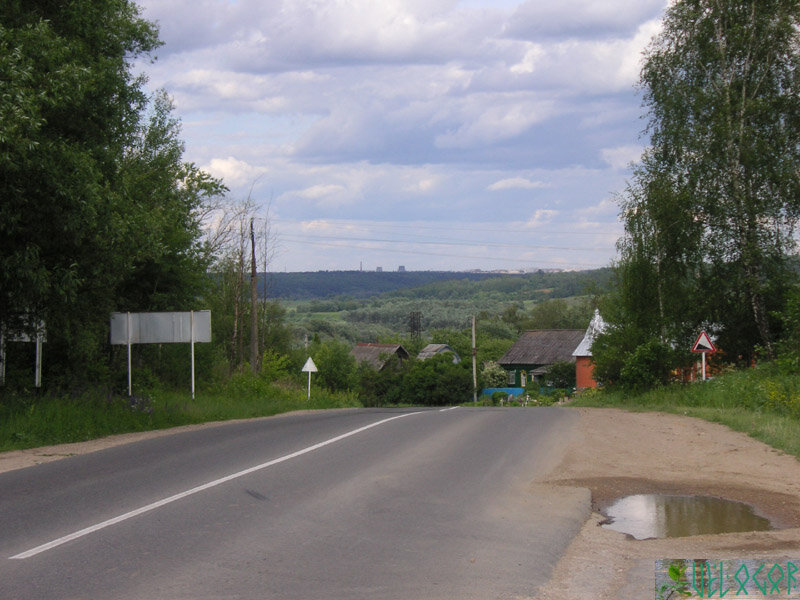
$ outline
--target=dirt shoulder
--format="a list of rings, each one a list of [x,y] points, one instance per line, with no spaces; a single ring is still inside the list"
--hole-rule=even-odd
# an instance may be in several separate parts
[[[605,600],[654,598],[654,560],[658,558],[797,558],[800,554],[800,461],[724,426],[693,418],[661,413],[632,413],[611,409],[575,408],[581,413],[579,440],[547,480],[549,484],[582,487],[591,489],[594,512],[559,563],[549,584],[537,594],[537,600]],[[615,498],[639,493],[705,494],[749,503],[780,528],[773,531],[707,535],[668,539],[639,540],[599,526],[604,518],[600,512]]]
[[[533,482],[532,491],[542,485],[588,488],[591,492],[594,511],[557,566],[550,583],[537,593],[537,600],[612,600],[653,598],[653,561],[658,558],[779,558],[800,556],[800,461],[722,425],[688,417],[658,413],[633,413],[612,409],[571,408],[581,414],[576,440],[559,466],[545,480]],[[640,541],[599,526],[603,518],[601,510],[615,498],[640,493],[706,494],[753,504],[759,513],[771,519],[780,530]],[[219,425],[212,423],[161,431],[120,435],[93,441],[4,453],[0,454],[0,473],[179,431]]]

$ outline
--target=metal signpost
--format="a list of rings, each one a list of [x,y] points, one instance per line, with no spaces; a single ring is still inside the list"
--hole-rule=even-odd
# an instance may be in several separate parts
[[[44,323],[40,321],[35,327],[36,333],[33,339],[26,333],[21,333],[11,334],[7,339],[5,331],[0,328],[0,386],[5,385],[6,363],[6,342],[35,342],[35,365],[34,384],[36,388],[40,388],[42,384],[42,365],[43,345],[46,341],[46,332]]]
[[[319,371],[316,366],[311,357],[309,357],[304,366],[301,372],[308,372],[308,391],[307,400],[310,400],[311,390],[311,373],[313,372],[315,373]]]
[[[112,313],[110,324],[111,328],[110,343],[114,345],[126,345],[128,358],[128,393],[132,396],[132,377],[131,348],[133,344],[189,343],[191,347],[191,380],[192,398],[195,398],[195,378],[194,343],[211,342],[211,324],[210,311],[205,311],[136,313]]]
[[[701,331],[691,350],[694,353],[700,353],[702,357],[702,380],[706,382],[706,354],[716,352],[717,350],[706,331]]]

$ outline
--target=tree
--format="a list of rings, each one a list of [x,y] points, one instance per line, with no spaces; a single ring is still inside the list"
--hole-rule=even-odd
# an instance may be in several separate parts
[[[731,355],[749,357],[758,344],[771,353],[777,324],[772,315],[781,310],[791,278],[787,260],[794,247],[794,233],[800,208],[800,0],[678,0],[667,9],[663,30],[647,50],[641,76],[651,144],[621,201],[625,235],[620,244],[623,312],[642,333],[641,343],[653,335],[663,343],[686,345],[701,326],[718,325],[720,345]]]
[[[317,377],[318,381],[330,391],[344,391],[355,387],[355,381],[357,365],[348,345],[336,340],[328,340],[314,348],[313,355],[314,361],[319,371]]]
[[[224,192],[222,184],[183,161],[178,122],[170,116],[171,106],[163,94],[156,97],[151,105],[143,87],[145,78],[133,74],[133,61],[150,53],[159,45],[156,26],[141,18],[137,7],[131,0],[8,0],[0,4],[0,248],[0,324],[12,329],[20,328],[26,314],[33,323],[43,319],[48,329],[48,360],[45,364],[51,375],[58,373],[66,383],[89,384],[104,377],[108,368],[108,316],[113,310],[173,309],[195,298],[204,276],[207,256],[201,244],[197,213],[208,196]]]

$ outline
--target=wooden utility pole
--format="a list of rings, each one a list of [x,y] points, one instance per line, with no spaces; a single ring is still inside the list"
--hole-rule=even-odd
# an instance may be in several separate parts
[[[254,227],[254,220],[251,216],[250,225],[251,251],[251,330],[250,356],[251,370],[255,375],[258,371],[259,346],[258,337],[257,275],[256,255]]]
[[[477,405],[477,358],[476,335],[476,319],[474,315],[472,318],[472,359],[473,381],[473,403]]]

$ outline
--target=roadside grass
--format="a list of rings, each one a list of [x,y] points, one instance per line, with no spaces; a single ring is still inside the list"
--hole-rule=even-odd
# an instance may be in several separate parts
[[[156,388],[130,399],[126,396],[109,396],[99,393],[91,393],[78,397],[59,397],[22,394],[4,396],[0,402],[0,452],[95,439],[116,434],[153,430],[198,423],[270,416],[290,411],[358,407],[362,406],[355,393],[332,393],[324,389],[314,387],[309,402],[306,388],[294,382],[267,382],[261,378],[246,374],[238,374],[225,384],[198,390],[194,400],[188,391],[167,390]]]
[[[732,429],[746,434],[788,454],[800,458],[800,378],[778,363],[768,363],[751,369],[727,372],[710,381],[687,384],[676,384],[641,393],[612,390],[581,394],[570,403],[574,406],[601,407],[611,407],[634,411],[659,411],[696,417],[728,426]]]

